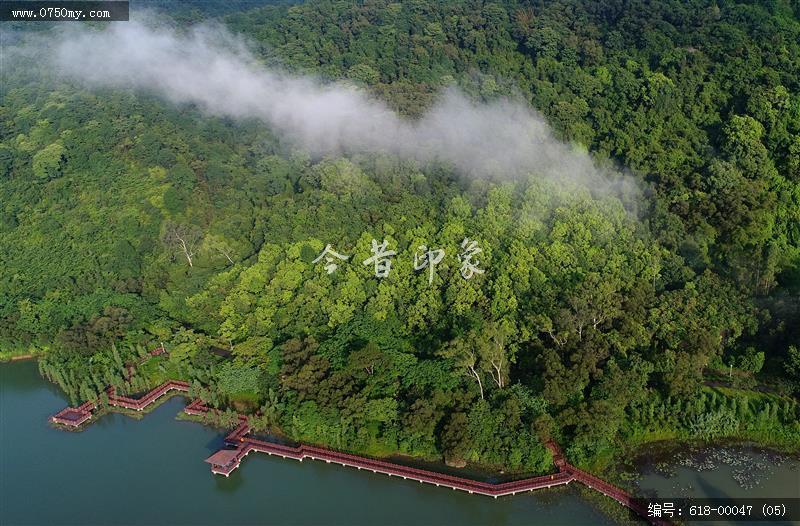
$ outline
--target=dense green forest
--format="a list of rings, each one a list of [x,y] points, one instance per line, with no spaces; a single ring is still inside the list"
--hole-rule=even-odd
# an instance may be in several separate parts
[[[109,383],[136,393],[169,377],[189,380],[214,406],[255,413],[258,427],[298,439],[371,454],[399,453],[529,471],[547,471],[550,461],[542,439],[557,437],[574,463],[599,467],[623,449],[657,439],[741,438],[800,449],[800,16],[798,0],[750,1],[414,1],[395,3],[375,0],[356,3],[323,1],[249,9],[220,18],[231,30],[254,42],[263,61],[332,80],[351,79],[411,118],[422,114],[442,88],[455,84],[479,102],[520,95],[545,116],[558,135],[635,178],[642,195],[619,194],[531,175],[503,180],[464,177],[446,166],[428,166],[384,155],[316,158],[286,146],[264,125],[210,116],[133,91],[83,89],[24,64],[4,63],[0,101],[0,344],[3,354],[41,353],[40,370],[77,401],[95,397]],[[368,264],[373,239],[395,251],[390,275],[380,280]],[[460,255],[464,238],[477,242],[481,271],[464,280]],[[414,269],[419,245],[445,250],[434,274]],[[330,274],[316,260],[327,244],[351,258]],[[163,341],[170,355],[151,359],[126,380],[127,365]],[[190,11],[179,16],[183,25],[202,15]]]

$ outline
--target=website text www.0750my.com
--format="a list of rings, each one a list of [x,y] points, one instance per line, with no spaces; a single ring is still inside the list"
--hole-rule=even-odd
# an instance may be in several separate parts
[[[24,1],[0,1],[0,21],[32,22],[59,21],[127,21],[129,17],[129,2],[125,1]]]
[[[20,9],[11,11],[12,17],[19,20],[30,20],[40,18],[44,19],[79,20],[85,19],[100,20],[107,20],[111,19],[111,12],[108,10],[89,10],[85,12],[80,10],[73,10],[57,7],[48,7],[35,10],[24,10]]]

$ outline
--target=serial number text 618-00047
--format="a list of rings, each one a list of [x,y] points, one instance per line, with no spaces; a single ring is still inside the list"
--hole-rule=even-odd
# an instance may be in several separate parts
[[[665,498],[649,499],[637,499],[640,507],[645,510],[648,517],[669,520],[713,521],[719,520],[734,521],[740,520],[755,521],[800,521],[800,498],[760,498],[712,499],[697,499],[683,498],[669,499]]]

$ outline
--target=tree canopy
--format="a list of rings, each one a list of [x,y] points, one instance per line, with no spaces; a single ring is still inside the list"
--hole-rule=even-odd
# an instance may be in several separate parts
[[[288,151],[272,132],[253,122],[236,122],[125,90],[88,91],[24,67],[4,66],[0,110],[0,337],[3,346],[43,349],[42,371],[77,400],[92,397],[110,383],[136,390],[174,376],[210,387],[210,403],[260,413],[258,424],[298,439],[375,454],[396,453],[546,472],[550,459],[542,439],[558,437],[573,461],[589,465],[625,444],[648,440],[667,427],[678,437],[740,436],[780,444],[800,444],[796,396],[800,386],[800,13],[797,2],[632,1],[367,2],[351,4],[321,0],[299,5],[268,6],[224,15],[223,23],[255,42],[264,61],[331,79],[350,79],[412,118],[426,109],[439,89],[455,83],[478,101],[519,93],[546,117],[561,138],[587,148],[599,162],[624,166],[643,191],[638,197],[549,180],[534,172],[511,180],[463,178],[446,166],[425,166],[383,155],[315,158],[300,150]],[[395,252],[388,275],[380,279],[369,264],[374,239]],[[465,280],[460,255],[465,238],[477,244],[481,271]],[[171,351],[128,377],[128,364],[160,341]],[[414,269],[420,245],[445,251],[434,271]],[[316,260],[328,244],[348,258],[331,274]],[[723,389],[715,371],[729,372]]]

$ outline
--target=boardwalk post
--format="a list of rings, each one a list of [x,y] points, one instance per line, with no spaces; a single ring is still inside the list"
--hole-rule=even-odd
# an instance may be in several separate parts
[[[546,444],[553,454],[554,463],[559,471],[555,474],[496,484],[489,483],[402,465],[394,463],[308,445],[288,446],[259,440],[248,436],[251,430],[246,416],[239,415],[240,424],[225,439],[226,445],[236,449],[222,449],[207,459],[212,465],[212,473],[229,476],[252,450],[294,459],[301,462],[307,457],[358,469],[368,469],[373,472],[425,482],[458,490],[490,496],[495,498],[569,483],[575,480],[629,508],[646,520],[658,526],[669,525],[670,521],[646,517],[646,511],[636,504],[627,492],[568,463],[557,445],[551,441]],[[135,409],[140,412],[171,390],[188,393],[190,385],[186,382],[168,381],[138,399],[117,395],[113,387],[108,388],[109,406]],[[89,401],[76,408],[66,408],[50,418],[52,422],[66,426],[77,427],[89,420],[97,407],[96,403]],[[196,398],[184,408],[185,413],[199,416],[213,411]]]

